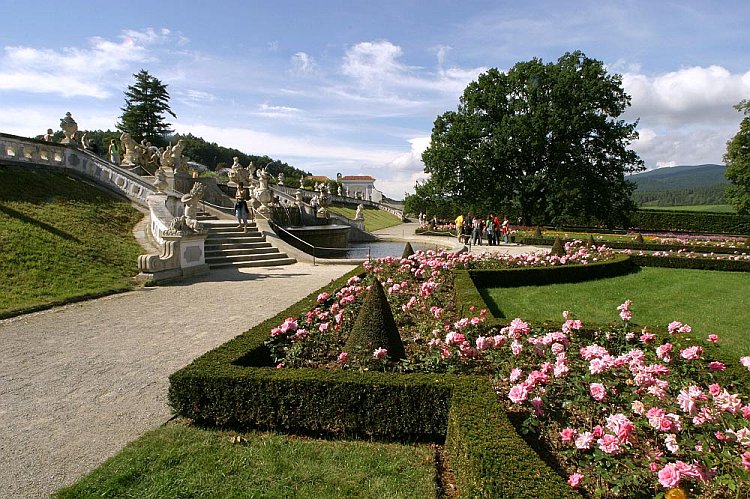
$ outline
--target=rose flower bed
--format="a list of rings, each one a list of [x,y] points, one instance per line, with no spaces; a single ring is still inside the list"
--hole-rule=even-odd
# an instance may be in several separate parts
[[[567,476],[570,486],[590,496],[603,497],[732,497],[750,493],[750,407],[727,378],[739,368],[714,359],[719,353],[716,334],[705,337],[675,320],[667,331],[631,330],[632,304],[629,300],[619,307],[620,323],[615,327],[588,328],[565,312],[561,328],[533,327],[518,318],[503,326],[489,320],[486,310],[461,318],[454,303],[452,274],[457,270],[550,267],[572,264],[587,264],[612,258],[611,251],[567,243],[565,256],[502,256],[419,252],[407,258],[386,258],[369,262],[364,277],[353,277],[335,293],[320,293],[315,307],[299,317],[289,317],[271,331],[267,344],[278,368],[305,367],[401,372],[440,372],[490,376],[507,412],[518,414],[518,430],[542,444]],[[392,358],[384,344],[363,355],[345,351],[349,331],[375,278],[383,285],[404,346],[405,358]],[[740,364],[750,370],[750,357],[741,357]]]

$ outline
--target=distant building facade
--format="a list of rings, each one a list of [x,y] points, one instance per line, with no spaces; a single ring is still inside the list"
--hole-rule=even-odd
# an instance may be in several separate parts
[[[375,188],[374,183],[375,180],[372,176],[338,176],[337,181],[341,183],[343,188],[344,194],[349,197],[372,201],[377,203],[381,203],[383,198],[383,193]]]

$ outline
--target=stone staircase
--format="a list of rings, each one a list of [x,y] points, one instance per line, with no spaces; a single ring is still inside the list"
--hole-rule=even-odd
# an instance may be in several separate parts
[[[261,267],[293,264],[297,261],[281,252],[265,240],[265,236],[258,231],[256,224],[252,222],[248,223],[247,233],[243,233],[242,229],[237,227],[237,220],[221,220],[214,216],[201,213],[197,218],[209,231],[205,244],[205,261],[211,269],[238,267]]]

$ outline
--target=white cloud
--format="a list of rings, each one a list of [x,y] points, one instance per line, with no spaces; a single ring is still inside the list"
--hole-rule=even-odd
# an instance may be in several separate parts
[[[103,99],[111,95],[111,84],[109,80],[113,73],[154,60],[148,46],[169,40],[170,31],[166,29],[156,31],[150,28],[143,31],[128,30],[123,32],[120,42],[115,42],[99,37],[89,38],[87,48],[67,47],[60,49],[41,49],[25,46],[6,46],[0,61],[0,90],[60,95],[65,97],[82,96]]]
[[[301,111],[300,109],[292,107],[286,106],[276,106],[265,104],[260,104],[256,113],[259,117],[260,116],[271,118],[287,118],[293,116],[297,116]]]
[[[294,74],[303,75],[308,75],[316,73],[317,69],[317,65],[313,57],[304,52],[297,52],[292,57],[292,70]]]
[[[750,94],[750,72],[743,74],[733,74],[723,67],[714,65],[707,67],[690,67],[652,77],[635,73],[624,73],[623,78],[623,87],[632,98],[632,107],[626,114],[639,117],[653,125],[675,125],[684,126],[688,123],[714,123],[718,121],[725,123],[738,122],[735,111],[732,106]]]

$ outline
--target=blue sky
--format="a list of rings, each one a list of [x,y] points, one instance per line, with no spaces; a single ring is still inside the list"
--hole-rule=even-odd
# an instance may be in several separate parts
[[[611,73],[622,74],[624,88],[633,98],[625,120],[639,120],[640,139],[632,145],[649,167],[721,162],[727,140],[738,130],[741,115],[731,106],[750,95],[750,2],[746,1],[452,1],[195,1],[63,2],[0,0],[4,21],[0,37],[0,132],[33,136],[58,127],[60,118],[69,110],[82,129],[114,129],[124,103],[123,91],[133,82],[133,74],[144,68],[169,86],[174,129],[253,154],[268,155],[319,175],[372,175],[385,195],[399,199],[425,176],[421,159],[436,115],[455,109],[465,85],[492,66],[506,71],[516,63],[536,57],[548,62],[576,49],[604,62]]]

